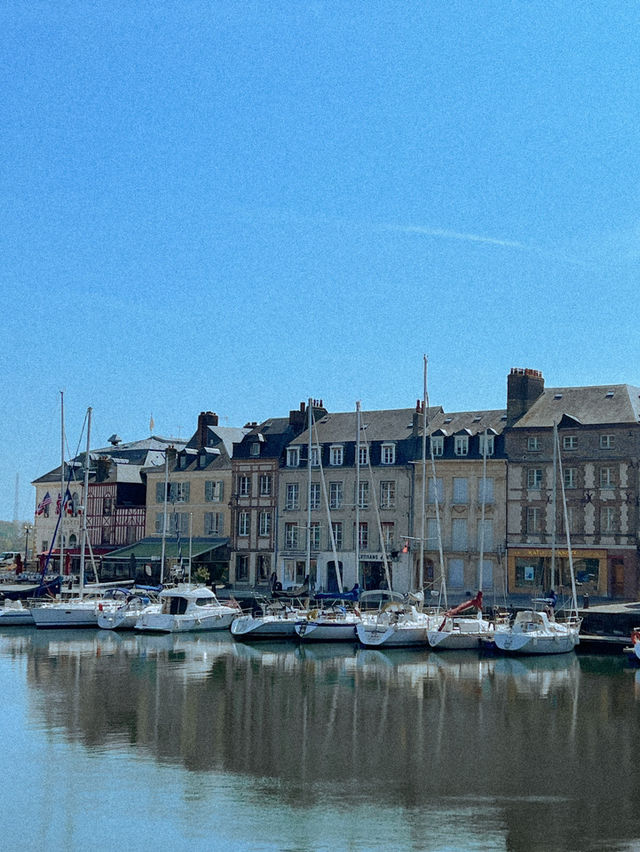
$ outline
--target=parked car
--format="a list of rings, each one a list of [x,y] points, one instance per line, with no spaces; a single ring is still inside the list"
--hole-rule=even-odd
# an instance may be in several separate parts
[[[17,551],[7,551],[0,553],[0,566],[6,567],[16,562],[16,558],[21,554]]]

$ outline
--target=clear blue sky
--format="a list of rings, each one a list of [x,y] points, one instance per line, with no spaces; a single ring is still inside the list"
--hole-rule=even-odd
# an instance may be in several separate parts
[[[0,518],[13,518],[16,475],[20,477],[20,518],[30,517],[35,506],[30,481],[59,462],[59,391],[64,389],[69,448],[75,453],[86,407],[94,407],[94,447],[116,431],[126,442],[148,436],[151,414],[157,434],[191,436],[200,410],[214,410],[228,426],[285,414],[309,396],[321,397],[331,411],[410,406],[422,395],[422,355],[428,354],[430,401],[451,410],[504,407],[507,374],[512,365],[542,369],[548,386],[640,382],[638,327],[640,116],[640,5],[630,2],[396,2],[238,2],[63,2],[7,2],[0,5],[1,207],[2,415],[0,419]]]

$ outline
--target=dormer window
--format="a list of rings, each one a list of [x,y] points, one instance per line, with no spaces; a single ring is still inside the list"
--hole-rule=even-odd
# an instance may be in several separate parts
[[[391,465],[395,464],[395,452],[396,448],[395,443],[383,443],[381,449],[381,464],[386,465]]]
[[[431,450],[434,457],[439,457],[443,455],[444,447],[444,436],[440,435],[435,436],[431,436],[430,440],[431,444]]]
[[[182,470],[186,469],[187,465],[187,458],[186,454],[181,454],[178,458],[178,469]]]
[[[364,466],[368,465],[368,445],[359,445],[359,458],[358,460],[359,466]]]
[[[492,434],[481,434],[479,437],[479,448],[481,457],[488,456],[493,456],[494,452],[494,442],[495,436]]]
[[[457,456],[467,456],[469,447],[469,435],[455,435],[454,438],[454,454]]]
[[[317,446],[312,446],[311,451],[311,463],[312,467],[320,467],[320,448]]]
[[[260,443],[256,441],[250,444],[250,456],[254,457],[258,457],[260,454]]]
[[[299,447],[288,447],[287,450],[287,467],[299,467],[300,459],[300,451]]]
[[[330,465],[335,466],[339,466],[343,465],[344,455],[344,447],[341,445],[332,445],[330,448]]]

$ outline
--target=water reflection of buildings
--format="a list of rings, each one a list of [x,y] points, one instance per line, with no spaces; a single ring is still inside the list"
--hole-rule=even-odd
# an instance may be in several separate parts
[[[120,636],[89,631],[67,635],[31,631],[2,640],[15,644],[15,654],[28,653],[28,681],[47,726],[63,728],[67,737],[97,749],[141,750],[157,759],[200,771],[222,770],[255,779],[261,795],[303,805],[321,798],[336,802],[368,799],[393,807],[430,807],[436,797],[460,797],[491,802],[514,837],[527,802],[599,798],[604,777],[634,777],[640,752],[634,732],[636,704],[629,693],[629,678],[611,679],[575,656],[516,660],[461,653],[385,652],[334,646],[242,645],[225,636]],[[597,838],[607,817],[601,813],[592,826]],[[564,835],[560,821],[548,828],[559,839]]]

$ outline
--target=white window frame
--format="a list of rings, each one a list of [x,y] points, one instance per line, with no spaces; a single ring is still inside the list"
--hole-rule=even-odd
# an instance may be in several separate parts
[[[287,447],[287,466],[292,468],[299,467],[300,463],[300,448],[296,446],[297,447]]]
[[[613,488],[615,485],[615,469],[609,466],[600,468],[599,475],[599,484],[601,488]]]
[[[368,550],[369,544],[369,525],[367,521],[359,521],[358,538],[358,543],[360,550]]]
[[[238,524],[237,528],[239,537],[248,537],[250,529],[250,512],[242,510],[238,514]]]
[[[495,446],[495,436],[489,433],[485,436],[483,432],[479,437],[479,449],[481,457],[485,457],[484,447],[485,445],[485,437],[486,439],[486,458],[494,456]]]
[[[286,522],[285,525],[285,550],[294,550],[298,548],[298,527],[296,523]]]
[[[527,506],[526,525],[526,533],[532,535],[541,535],[544,531],[544,517],[542,507],[538,506]]]
[[[431,451],[434,457],[439,457],[443,456],[444,452],[444,436],[440,435],[430,436],[430,445]]]
[[[600,515],[601,534],[612,534],[616,532],[615,519],[615,508],[612,506],[601,506]]]
[[[357,496],[357,504],[360,509],[367,509],[369,505],[369,481],[365,480],[361,480],[359,483],[359,493]]]
[[[395,508],[396,498],[396,480],[384,480],[380,482],[380,509],[391,509]]]
[[[343,525],[342,521],[331,521],[332,525],[334,537],[336,548],[336,550],[341,550],[343,545]]]
[[[572,489],[577,487],[578,472],[577,469],[578,468],[568,467],[563,468],[564,487],[568,489]]]
[[[251,476],[243,474],[239,474],[237,479],[238,491],[238,497],[249,497],[251,494]]]
[[[540,438],[537,436],[529,436],[527,440],[527,447],[528,451],[535,452],[539,451],[541,448]]]
[[[599,445],[601,449],[610,449],[614,448],[615,438],[613,434],[601,434],[599,440]]]
[[[564,450],[573,450],[577,449],[578,443],[578,439],[576,435],[564,435],[562,443]]]
[[[317,446],[312,446],[311,451],[311,467],[319,467],[321,458],[320,447],[316,445]]]
[[[368,452],[368,445],[362,443],[359,447],[359,466],[367,466],[369,457]]]
[[[205,481],[205,502],[221,502],[223,495],[223,481],[209,481]]]
[[[312,550],[319,551],[321,547],[321,538],[322,528],[320,522],[316,521],[312,521],[310,528],[310,546]]]
[[[312,482],[310,491],[311,505],[310,507],[312,511],[314,510],[318,510],[321,508],[322,498],[321,482]]]
[[[543,481],[543,468],[529,468],[527,471],[527,488],[530,490],[541,490]]]
[[[259,537],[266,537],[270,536],[271,532],[271,522],[272,516],[270,511],[262,510],[259,514]]]
[[[344,500],[343,481],[335,481],[329,483],[329,501],[330,509],[338,510],[342,508]]]
[[[272,478],[270,474],[261,474],[259,478],[259,493],[261,497],[271,496]]]
[[[454,435],[454,455],[458,457],[464,457],[468,455],[469,449],[469,435]]]
[[[299,495],[300,491],[298,482],[294,482],[286,484],[286,492],[285,509],[290,510],[297,510],[299,507]]]
[[[329,460],[330,466],[342,466],[344,463],[344,446],[340,444],[341,445],[330,445],[330,458]]]
[[[384,442],[381,446],[381,465],[394,465],[396,456],[396,444],[393,442]]]

